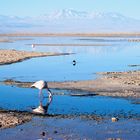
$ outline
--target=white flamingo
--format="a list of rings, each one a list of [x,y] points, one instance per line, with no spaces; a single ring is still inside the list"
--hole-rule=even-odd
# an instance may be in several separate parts
[[[36,82],[32,85],[31,86],[31,87],[35,87],[35,88],[39,89],[40,105],[37,109],[32,110],[35,112],[39,112],[43,110],[42,100],[43,100],[42,90],[45,89],[46,89],[48,94],[49,94],[49,104],[52,100],[52,93],[48,87],[48,85],[46,81],[41,80]]]
[[[35,44],[32,44],[32,48],[36,47],[35,46]]]

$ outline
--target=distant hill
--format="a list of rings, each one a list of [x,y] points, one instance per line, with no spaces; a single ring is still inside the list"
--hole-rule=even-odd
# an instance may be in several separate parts
[[[78,11],[69,9],[63,9],[65,10],[60,10],[37,17],[24,17],[24,18],[13,16],[8,16],[0,15],[0,32],[24,32],[22,31],[31,32],[29,31],[36,32],[139,32],[140,30],[140,20],[139,20],[124,16],[118,13],[103,13]]]

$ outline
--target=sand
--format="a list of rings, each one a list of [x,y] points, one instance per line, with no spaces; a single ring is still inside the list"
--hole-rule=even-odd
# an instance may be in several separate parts
[[[40,52],[32,52],[22,51],[12,50],[8,50],[0,49],[0,65],[10,64],[22,61],[30,58],[37,57],[53,56],[64,55],[68,55],[68,53],[54,53],[46,52],[48,53]]]
[[[26,114],[22,113],[22,114],[17,112],[9,111],[4,111],[0,110],[0,129],[5,128],[7,128],[19,125],[20,124],[30,121],[32,119],[31,115]]]

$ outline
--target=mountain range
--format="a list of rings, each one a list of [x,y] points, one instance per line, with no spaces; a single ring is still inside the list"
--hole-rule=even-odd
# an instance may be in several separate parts
[[[136,32],[140,31],[140,20],[124,16],[118,13],[110,12],[106,13],[96,12],[92,12],[78,11],[71,9],[63,9],[65,10],[60,10],[49,13],[36,17],[24,17],[10,16],[0,15],[0,32],[24,32],[22,31],[29,32],[79,32],[123,32],[121,31],[128,32]]]

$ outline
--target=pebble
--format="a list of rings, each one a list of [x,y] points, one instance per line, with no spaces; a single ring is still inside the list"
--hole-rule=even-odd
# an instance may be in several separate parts
[[[42,131],[40,134],[40,135],[45,136],[46,134],[46,132]]]
[[[22,127],[20,130],[19,128],[19,131],[23,131]]]
[[[118,118],[114,117],[113,116],[111,120],[113,121],[111,122],[114,122],[118,121]]]
[[[53,138],[48,138],[48,140],[53,140]]]
[[[55,130],[54,132],[55,134],[59,132]]]

